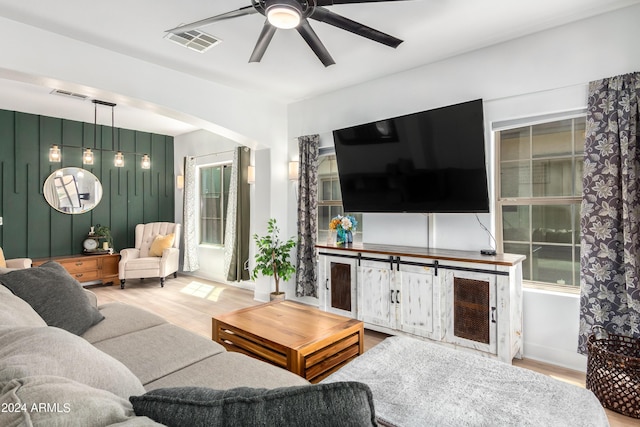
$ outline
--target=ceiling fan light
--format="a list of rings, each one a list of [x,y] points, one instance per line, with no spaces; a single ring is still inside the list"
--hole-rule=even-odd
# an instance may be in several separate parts
[[[278,1],[269,2],[266,7],[266,13],[269,23],[274,26],[281,29],[291,29],[297,27],[300,22],[302,13],[300,4],[294,0],[276,0]]]

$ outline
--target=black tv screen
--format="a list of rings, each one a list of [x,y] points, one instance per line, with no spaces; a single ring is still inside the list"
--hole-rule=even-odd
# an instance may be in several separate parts
[[[481,99],[337,130],[333,132],[344,212],[441,212],[458,213],[489,212],[489,207],[485,157],[483,105]]]

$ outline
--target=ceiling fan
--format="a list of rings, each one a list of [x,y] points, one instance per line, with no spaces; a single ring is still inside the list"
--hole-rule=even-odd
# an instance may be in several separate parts
[[[296,29],[326,68],[335,62],[310,25],[307,17],[339,28],[388,46],[395,48],[404,41],[344,17],[333,12],[324,7],[339,4],[367,3],[392,0],[251,0],[252,5],[167,30],[170,33],[184,33],[218,21],[259,13],[267,17],[249,62],[260,62],[271,40],[277,29]]]

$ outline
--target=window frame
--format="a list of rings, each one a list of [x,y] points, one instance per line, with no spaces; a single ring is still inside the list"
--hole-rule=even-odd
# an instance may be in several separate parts
[[[354,215],[358,221],[357,230],[353,234],[354,242],[362,242],[363,220],[362,213],[357,212],[353,213],[349,212],[344,212],[340,189],[340,199],[320,200],[320,196],[323,191],[322,186],[324,181],[337,181],[339,190],[340,186],[336,155],[334,150],[322,150],[319,156],[318,163],[318,168],[326,157],[330,162],[332,157],[336,164],[335,169],[335,179],[326,180],[322,180],[318,172],[318,199],[317,206],[318,210],[317,217],[317,240],[319,244],[330,243],[335,243],[335,235],[333,235],[333,242],[331,242],[332,238],[332,234],[329,228],[328,222],[325,224],[320,222],[321,217],[320,212],[320,207],[329,207],[330,218],[331,220],[331,207],[340,207],[343,215]],[[320,234],[326,232],[326,237]]]
[[[494,176],[495,188],[495,222],[496,238],[499,251],[504,252],[503,219],[503,207],[508,206],[529,206],[529,238],[527,242],[530,254],[535,243],[533,239],[533,208],[537,206],[574,206],[578,211],[578,220],[574,226],[578,228],[571,233],[575,236],[577,230],[577,239],[573,237],[571,245],[563,244],[556,245],[571,248],[573,258],[576,248],[580,250],[581,238],[579,218],[582,195],[558,196],[535,196],[532,188],[531,195],[524,197],[501,197],[502,179],[501,132],[524,127],[530,127],[530,134],[529,155],[527,159],[530,163],[532,180],[533,178],[533,164],[535,160],[556,159],[564,157],[572,159],[572,176],[576,179],[575,160],[584,154],[575,152],[576,125],[575,119],[586,119],[586,111],[574,111],[563,115],[559,114],[547,117],[518,120],[507,125],[492,127],[492,137],[495,150],[494,156],[495,160]],[[564,120],[572,120],[572,156],[553,156],[535,157],[533,145],[533,126],[558,122]],[[579,268],[573,284],[562,284],[538,281],[530,279],[523,279],[523,284],[527,287],[542,290],[575,294],[579,294],[580,290]],[[574,261],[580,264],[579,252]],[[577,181],[573,181],[572,185],[574,192]],[[545,242],[546,245],[554,246],[553,242]]]
[[[204,247],[217,248],[224,247],[224,237],[226,220],[225,199],[225,193],[224,189],[225,183],[224,177],[225,167],[233,167],[233,160],[204,164],[197,166],[197,179],[198,211],[197,231],[198,241],[198,246]],[[220,235],[222,236],[221,243],[203,242],[203,235],[202,225],[203,219],[203,200],[204,200],[202,192],[202,170],[207,169],[215,168],[220,166],[221,184],[221,195],[220,202],[222,205],[220,210],[221,214],[220,216],[221,226]],[[228,197],[228,190],[227,193],[227,199]]]

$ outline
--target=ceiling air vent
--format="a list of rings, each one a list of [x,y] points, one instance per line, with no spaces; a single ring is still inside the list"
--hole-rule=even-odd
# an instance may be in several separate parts
[[[58,89],[54,89],[49,93],[56,95],[58,95],[80,100],[85,100],[89,98],[87,95],[72,92]]]
[[[221,42],[221,40],[216,38],[211,35],[198,30],[191,30],[183,33],[168,33],[164,38],[174,42],[197,52],[202,53]]]

